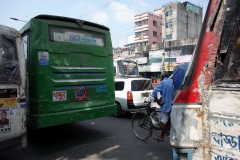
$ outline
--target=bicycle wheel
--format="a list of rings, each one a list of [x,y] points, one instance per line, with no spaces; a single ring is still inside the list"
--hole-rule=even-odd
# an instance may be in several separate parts
[[[148,139],[151,136],[153,127],[152,124],[151,120],[150,119],[145,112],[137,112],[133,115],[132,120],[132,128],[134,133],[139,139],[144,140]]]
[[[151,116],[151,118],[153,126],[154,129],[161,130],[161,119],[157,112],[155,111],[153,112],[152,112],[150,116]]]

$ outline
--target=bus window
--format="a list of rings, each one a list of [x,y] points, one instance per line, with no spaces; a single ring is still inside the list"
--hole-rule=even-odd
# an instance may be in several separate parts
[[[20,70],[19,69],[18,56],[16,50],[15,40],[11,37],[6,35],[0,35],[2,38],[2,43],[0,49],[0,75],[1,73],[0,79],[0,83],[5,84],[20,84],[21,82]]]
[[[240,53],[239,55],[240,47],[240,24],[237,29],[237,33],[232,50],[231,51],[230,59],[227,70],[226,74],[225,74],[223,79],[226,80],[235,80],[239,81],[240,79]]]

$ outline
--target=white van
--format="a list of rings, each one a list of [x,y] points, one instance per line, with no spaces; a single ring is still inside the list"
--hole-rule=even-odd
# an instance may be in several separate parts
[[[144,104],[144,98],[148,97],[152,94],[153,86],[153,85],[150,79],[146,78],[136,78],[118,77],[120,78],[115,78],[115,101],[117,105],[117,111],[115,115],[117,117],[121,117],[123,113],[130,112],[135,112],[141,109],[146,108],[146,104]],[[152,103],[152,107],[157,107],[156,103]]]

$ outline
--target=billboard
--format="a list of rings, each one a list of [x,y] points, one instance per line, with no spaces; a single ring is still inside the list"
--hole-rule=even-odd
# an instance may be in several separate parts
[[[154,51],[149,51],[149,61],[150,65],[152,63],[158,63],[162,62],[163,53],[166,51],[163,50],[158,50]]]

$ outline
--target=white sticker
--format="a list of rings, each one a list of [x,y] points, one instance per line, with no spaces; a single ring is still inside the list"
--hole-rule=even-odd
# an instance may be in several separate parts
[[[49,53],[47,52],[38,52],[38,57],[39,65],[49,65]]]
[[[53,101],[63,101],[67,100],[67,96],[66,91],[53,91]]]

